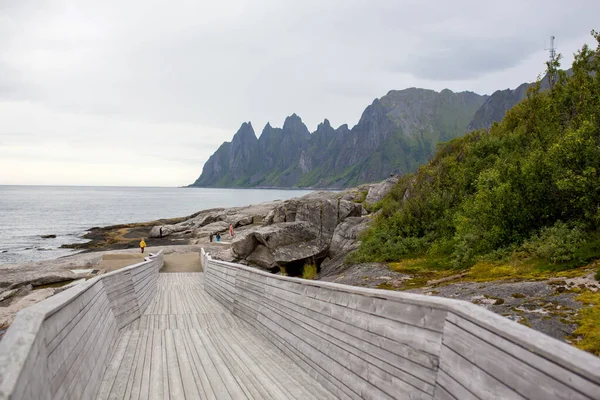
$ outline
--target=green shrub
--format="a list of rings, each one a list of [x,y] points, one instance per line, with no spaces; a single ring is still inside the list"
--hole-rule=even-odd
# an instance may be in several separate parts
[[[526,99],[508,111],[504,119],[487,130],[474,131],[442,145],[429,163],[419,168],[416,173],[403,176],[387,196],[374,207],[379,213],[362,239],[361,248],[350,257],[353,262],[394,261],[404,258],[445,254],[449,264],[455,267],[468,267],[482,258],[503,258],[516,249],[524,254],[543,258],[554,264],[568,263],[570,268],[599,253],[600,205],[600,93],[600,34],[592,32],[598,44],[596,51],[585,45],[575,56],[570,78],[562,70],[552,90],[541,91],[541,80],[530,88]]]
[[[595,277],[595,279],[600,282],[600,269],[596,272]]]
[[[584,241],[586,237],[585,232],[578,227],[570,227],[566,224],[560,221],[551,227],[545,227],[535,234],[522,245],[522,249],[531,256],[548,259],[553,263],[573,261],[577,250]]]
[[[312,264],[308,263],[304,265],[302,274],[302,278],[307,279],[314,280],[317,276],[317,268],[315,264]]]

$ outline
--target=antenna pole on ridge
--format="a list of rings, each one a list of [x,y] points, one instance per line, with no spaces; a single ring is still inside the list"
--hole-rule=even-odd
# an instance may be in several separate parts
[[[555,67],[556,53],[555,41],[555,37],[553,34],[550,38],[550,45],[549,52],[548,73],[547,75],[549,83],[550,88],[553,88],[556,82],[557,78]]]

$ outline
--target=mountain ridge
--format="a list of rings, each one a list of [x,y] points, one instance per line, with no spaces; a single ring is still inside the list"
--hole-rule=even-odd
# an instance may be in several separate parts
[[[243,123],[230,142],[225,142],[207,161],[199,178],[191,186],[204,187],[342,188],[383,179],[391,174],[410,172],[429,159],[435,150],[437,143],[462,135],[477,110],[488,97],[467,91],[455,93],[447,89],[438,92],[414,87],[401,90],[392,90],[366,107],[356,125],[350,129],[346,123],[334,129],[326,118],[312,134],[296,113],[286,118],[282,127],[278,128],[267,123],[257,138],[250,122]]]

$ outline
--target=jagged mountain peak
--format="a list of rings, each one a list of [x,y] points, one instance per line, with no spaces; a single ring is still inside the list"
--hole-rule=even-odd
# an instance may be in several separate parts
[[[244,122],[240,127],[234,136],[234,140],[237,137],[248,137],[253,136],[256,140],[256,135],[251,123],[252,122]]]
[[[324,121],[320,123],[319,124],[317,127],[317,131],[324,129],[332,129],[330,122],[328,119],[324,119]]]
[[[404,173],[412,171],[425,162],[434,153],[437,143],[465,134],[468,126],[484,103],[489,103],[492,96],[482,96],[469,91],[457,92],[447,89],[440,91],[412,87],[401,90],[392,90],[383,96],[375,99],[363,112],[357,125],[351,128],[345,123],[334,129],[328,119],[324,119],[311,134],[299,116],[295,113],[285,118],[282,128],[276,128],[267,122],[256,144],[254,132],[249,123],[243,124],[229,146],[222,146],[206,164],[195,186],[240,187],[321,187],[340,188],[383,179],[391,173]],[[235,137],[245,138],[244,142]]]

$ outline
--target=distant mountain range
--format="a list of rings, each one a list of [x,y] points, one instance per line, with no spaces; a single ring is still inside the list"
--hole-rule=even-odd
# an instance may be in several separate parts
[[[488,128],[493,123],[502,119],[507,111],[523,99],[530,84],[525,83],[513,90],[499,90],[489,96],[468,92],[455,93],[447,89],[440,92],[416,88],[393,91],[374,101],[364,111],[357,125],[350,129],[346,124],[334,129],[327,119],[318,125],[316,132],[310,133],[300,117],[295,114],[286,118],[282,128],[275,128],[267,123],[258,139],[250,122],[244,123],[233,137],[232,142],[224,142],[205,164],[201,176],[190,186],[203,187],[343,188],[384,179],[392,174],[402,174],[414,171],[432,156],[438,143],[460,136],[473,129]]]

